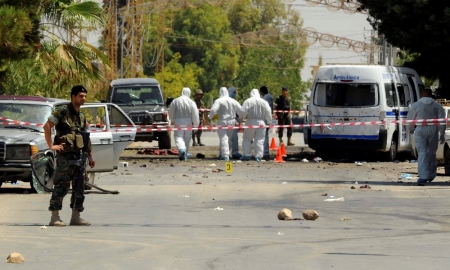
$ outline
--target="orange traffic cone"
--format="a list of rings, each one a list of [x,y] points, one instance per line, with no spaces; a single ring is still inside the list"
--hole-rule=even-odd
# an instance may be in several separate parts
[[[271,142],[269,149],[270,150],[276,150],[278,149],[276,145],[275,139],[273,136]]]
[[[287,156],[285,147],[284,143],[282,143],[280,148],[281,150],[281,154],[284,158],[285,157]]]
[[[275,160],[273,161],[276,163],[281,163],[286,162],[283,159],[281,152],[281,148],[278,148]]]

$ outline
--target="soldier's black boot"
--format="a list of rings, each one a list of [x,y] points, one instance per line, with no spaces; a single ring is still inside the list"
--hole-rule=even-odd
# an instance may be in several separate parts
[[[201,143],[200,137],[197,137],[199,147],[200,146],[205,146],[205,145]]]
[[[192,139],[193,143],[192,146],[197,146],[197,144],[195,140],[195,136],[193,134]]]

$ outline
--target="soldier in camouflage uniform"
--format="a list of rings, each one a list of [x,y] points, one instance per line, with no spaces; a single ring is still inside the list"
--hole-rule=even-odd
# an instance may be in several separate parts
[[[205,109],[204,103],[202,100],[203,95],[203,91],[201,89],[197,89],[195,92],[195,96],[194,101],[196,104],[198,109]],[[202,130],[193,130],[192,133],[193,146],[204,146],[206,145],[202,144],[200,139],[202,132]],[[204,121],[204,111],[199,111],[199,126],[203,126],[202,125]],[[195,137],[197,137],[197,139],[198,143],[195,142]]]
[[[82,143],[80,132],[86,130],[88,124],[85,115],[80,111],[80,107],[86,102],[87,89],[80,85],[72,87],[71,94],[71,103],[57,108],[49,117],[44,127],[45,138],[50,150],[58,151],[56,163],[57,163],[54,179],[54,187],[50,201],[49,209],[52,213],[51,220],[48,226],[65,226],[66,224],[60,219],[59,212],[62,208],[63,199],[68,192],[72,183],[72,194],[71,199],[72,217],[69,225],[75,225],[88,226],[91,224],[80,217],[80,213],[84,210],[83,204],[84,200],[84,180],[81,186],[81,189],[76,196],[76,191],[78,179],[78,166],[74,163],[80,159],[80,152],[82,148]],[[92,156],[90,139],[88,149],[89,165],[91,168],[95,166],[95,162]],[[56,134],[53,142],[51,138],[51,129],[55,126]]]
[[[273,110],[279,110],[290,111],[288,112],[278,112],[276,113],[276,117],[278,120],[278,125],[291,125],[292,123],[290,109],[291,111],[291,99],[288,95],[288,88],[284,86],[282,88],[282,95],[276,98],[275,103],[275,109]],[[295,145],[291,140],[293,130],[292,127],[288,127],[287,130],[288,144],[286,145],[291,146]],[[282,138],[283,136],[283,128],[279,128],[278,131],[279,140],[280,146],[283,142]]]

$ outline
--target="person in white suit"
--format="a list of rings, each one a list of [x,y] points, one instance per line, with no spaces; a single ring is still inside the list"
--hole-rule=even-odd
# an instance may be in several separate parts
[[[191,90],[186,87],[182,89],[182,94],[179,98],[174,99],[170,105],[169,116],[173,124],[176,125],[198,127],[199,125],[199,116],[197,106],[195,102],[190,99],[191,94]],[[179,159],[187,161],[187,156],[188,150],[190,143],[190,139],[192,134],[192,130],[174,130],[174,137],[175,143],[179,152]]]

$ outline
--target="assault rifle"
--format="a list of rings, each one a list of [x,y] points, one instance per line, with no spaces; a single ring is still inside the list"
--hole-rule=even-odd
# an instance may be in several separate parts
[[[80,157],[76,164],[78,167],[78,174],[77,185],[75,195],[75,200],[78,198],[82,198],[83,196],[84,183],[85,179],[85,174],[86,164],[88,157],[88,146],[90,134],[91,133],[83,131],[79,133],[82,135],[83,143],[83,148],[80,153]]]

